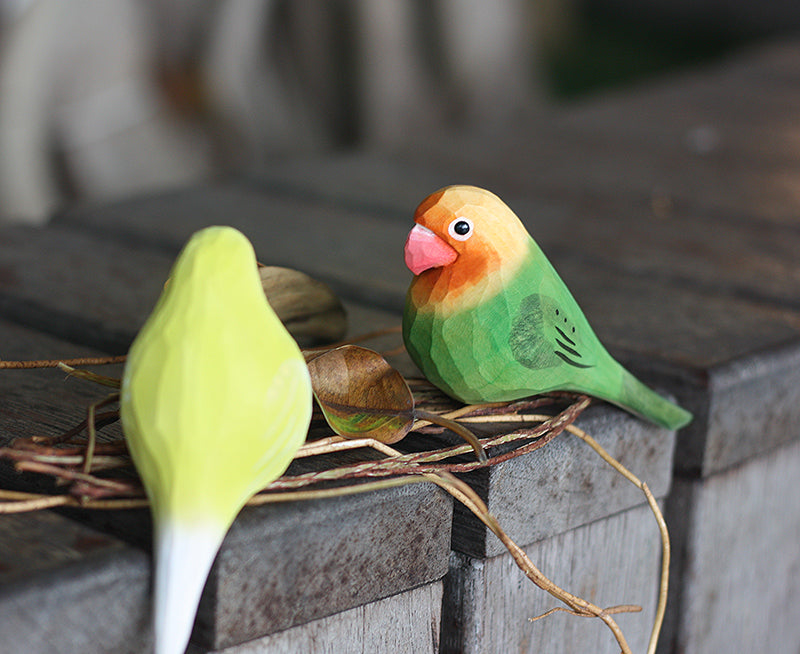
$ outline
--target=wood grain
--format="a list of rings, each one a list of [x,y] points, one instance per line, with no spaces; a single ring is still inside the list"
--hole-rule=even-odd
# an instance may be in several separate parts
[[[388,652],[400,654],[438,654],[439,623],[441,612],[442,582],[435,582],[375,602],[351,609],[236,646],[212,651],[195,646],[190,647],[188,654],[259,654],[266,652],[273,654],[365,654],[369,652]]]
[[[506,652],[545,652],[549,654],[570,654],[577,652],[617,653],[619,648],[610,632],[600,621],[557,614],[531,624],[528,619],[542,614],[557,604],[553,598],[530,583],[507,554],[485,559],[476,559],[455,553],[451,559],[451,571],[446,579],[442,625],[441,653],[502,654]],[[524,547],[531,560],[558,585],[602,606],[633,603],[644,606],[644,612],[617,616],[633,652],[645,651],[654,613],[660,554],[660,539],[648,507],[638,507]]]

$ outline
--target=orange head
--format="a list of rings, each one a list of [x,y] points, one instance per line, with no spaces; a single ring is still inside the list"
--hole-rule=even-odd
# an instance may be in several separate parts
[[[525,228],[508,206],[491,192],[472,186],[449,186],[430,195],[417,207],[414,218],[416,224],[409,234],[405,246],[405,263],[416,276],[415,284],[422,287],[426,300],[454,302],[472,290],[484,297],[518,269],[528,253],[530,238]]]

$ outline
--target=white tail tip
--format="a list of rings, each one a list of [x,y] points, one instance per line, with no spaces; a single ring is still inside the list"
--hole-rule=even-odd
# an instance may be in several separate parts
[[[184,654],[190,637],[198,605],[209,571],[226,532],[226,528],[215,525],[184,525],[169,521],[156,527],[155,551],[154,616],[155,654]]]

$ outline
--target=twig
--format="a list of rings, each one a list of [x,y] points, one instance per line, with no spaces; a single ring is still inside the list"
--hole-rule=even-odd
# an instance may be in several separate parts
[[[430,482],[426,479],[421,477],[411,477],[405,476],[358,484],[327,489],[322,489],[303,491],[262,492],[255,495],[247,502],[247,506],[256,506],[268,503],[279,503],[293,501],[319,499],[349,495],[395,487],[416,483]]]
[[[0,448],[0,456],[18,462],[31,461],[59,466],[73,467],[82,465],[85,460],[85,448],[79,452],[74,452],[72,447],[66,454],[59,454],[54,448],[34,449],[22,449]],[[93,470],[105,470],[130,466],[130,459],[122,456],[99,456],[95,455],[93,459]]]
[[[434,413],[418,409],[414,409],[417,417],[430,423],[436,424],[452,431],[465,440],[471,446],[475,453],[479,462],[486,463],[488,460],[486,453],[480,442],[473,433],[455,421]]]
[[[657,502],[648,486],[609,454],[597,441],[584,431],[573,425],[568,425],[567,430],[585,442],[620,474],[642,490],[656,519],[661,537],[662,543],[662,556],[658,606],[646,654],[655,654],[658,639],[663,623],[668,593],[669,569],[671,550],[670,540],[667,526]]]
[[[480,411],[496,407],[507,406],[507,403],[487,403],[483,404],[478,404],[466,405],[459,408],[440,415],[439,418],[445,418],[450,420],[461,419],[464,421],[462,417],[478,413]],[[415,423],[415,429],[419,429],[434,423],[434,422],[422,419]]]
[[[95,415],[96,409],[110,404],[119,400],[119,393],[115,393],[108,396],[104,399],[90,404],[87,415],[87,431],[88,439],[83,472],[87,475],[91,470],[92,460],[94,453],[96,440]]]
[[[48,495],[26,500],[16,500],[8,502],[0,502],[0,514],[19,513],[40,510],[69,505],[74,498],[65,495],[53,496]]]
[[[528,618],[528,622],[536,622],[558,612],[564,612],[577,617],[596,617],[594,616],[587,616],[586,614],[574,611],[574,610],[562,607],[555,607],[540,615]],[[616,605],[618,606],[608,607],[603,610],[610,615],[614,614],[629,613],[637,613],[642,611],[642,607],[637,605]]]
[[[60,363],[72,366],[101,365],[120,363],[126,361],[126,355],[118,355],[120,356],[92,357],[65,359],[37,360],[23,361],[10,361],[0,360],[0,369],[22,369],[45,368],[52,368],[59,367]]]
[[[84,473],[56,466],[38,461],[29,460],[25,461],[20,461],[16,466],[17,470],[24,471],[37,472],[51,475],[60,479],[64,479],[70,481],[82,481],[94,486],[97,486],[122,493],[126,493],[130,492],[132,485],[128,483],[97,477]]]
[[[87,427],[88,421],[85,419],[80,423],[63,434],[52,436],[34,436],[30,438],[31,443],[52,445],[69,442],[73,438],[83,431]],[[118,409],[104,413],[96,414],[95,419],[96,426],[103,426],[114,423],[119,417]]]
[[[120,379],[98,374],[87,370],[74,368],[60,361],[58,367],[70,376],[79,378],[99,384],[118,389],[120,388],[121,383]]]

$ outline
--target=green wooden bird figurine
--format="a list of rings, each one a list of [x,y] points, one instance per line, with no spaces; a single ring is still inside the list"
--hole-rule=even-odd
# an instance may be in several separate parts
[[[508,401],[556,390],[591,394],[672,430],[685,426],[692,418],[690,413],[656,394],[615,361],[599,341],[567,287],[513,211],[491,192],[471,186],[449,186],[430,195],[418,206],[405,247],[405,262],[415,276],[408,291],[403,320],[403,337],[409,354],[429,380],[453,398],[466,403]]]

